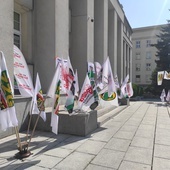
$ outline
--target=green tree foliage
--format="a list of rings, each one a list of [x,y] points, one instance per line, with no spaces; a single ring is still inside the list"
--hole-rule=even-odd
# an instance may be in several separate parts
[[[153,72],[151,78],[152,81],[150,89],[153,94],[161,95],[160,94],[163,88],[167,91],[169,88],[170,90],[170,80],[165,80],[164,78],[162,85],[160,86],[157,85],[157,72],[160,71],[166,71],[170,72],[170,21],[168,21],[167,25],[162,27],[159,35],[157,35],[158,39],[157,43],[152,45],[154,48],[155,46],[157,50],[156,57],[157,55],[157,60],[155,60],[156,64],[157,65],[155,70]]]

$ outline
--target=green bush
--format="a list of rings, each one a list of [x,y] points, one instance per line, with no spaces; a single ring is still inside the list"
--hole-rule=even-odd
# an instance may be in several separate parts
[[[142,96],[144,92],[143,87],[140,86],[136,84],[132,84],[134,95],[133,93],[133,97],[140,96]]]

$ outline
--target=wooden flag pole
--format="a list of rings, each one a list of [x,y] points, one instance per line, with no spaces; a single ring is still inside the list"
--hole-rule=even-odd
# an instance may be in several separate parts
[[[18,147],[21,152],[22,148],[22,147],[19,135],[18,128],[16,126],[14,127],[15,131],[18,144]]]
[[[31,107],[31,109],[29,121],[27,131],[26,137],[28,141],[28,135],[30,128],[32,118],[32,114],[34,102],[33,103]]]
[[[30,137],[27,148],[27,150],[29,146],[35,131],[37,125],[40,117],[41,111],[45,109],[41,107],[43,106],[45,101],[46,101],[47,95],[44,99],[44,100],[41,104],[40,108],[41,108],[39,112],[38,116],[36,120],[36,122],[34,126],[33,130]]]

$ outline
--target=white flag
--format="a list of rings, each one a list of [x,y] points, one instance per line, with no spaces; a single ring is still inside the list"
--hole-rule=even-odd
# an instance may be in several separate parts
[[[166,101],[169,102],[170,102],[170,91],[169,89],[166,97]]]
[[[52,132],[56,134],[58,134],[58,123],[59,119],[58,115],[59,107],[60,91],[60,68],[59,63],[56,67],[55,73],[53,78],[49,89],[47,93],[47,96],[51,97],[53,100],[52,112],[51,117],[51,122]]]
[[[12,87],[10,78],[8,72],[5,59],[3,52],[0,52],[0,79],[1,77],[0,84],[0,128],[1,130],[5,130],[9,127],[19,126],[18,125],[18,121],[16,115],[15,107],[14,104],[13,93],[13,89]]]
[[[84,83],[82,87],[81,92],[79,96],[78,103],[78,108],[82,110],[87,111],[89,108],[91,104],[95,102],[93,91],[93,88],[90,82],[90,80],[88,76],[88,74],[86,74],[86,77]]]
[[[120,88],[120,87],[117,74],[116,74],[114,78],[114,80],[116,88]]]
[[[124,98],[125,97],[129,94],[127,94],[127,90],[126,87],[127,89],[127,84],[129,80],[129,73],[125,78],[121,86],[121,94]]]
[[[34,91],[32,80],[29,70],[24,57],[22,53],[18,47],[14,45],[14,75],[18,85],[19,90],[21,94],[21,96],[28,97],[33,97]]]
[[[164,79],[169,80],[170,80],[170,72],[169,74],[166,70],[164,73]]]
[[[104,87],[108,87],[106,88],[108,91],[108,95],[110,96],[114,93],[112,92],[116,92],[116,89],[114,81],[113,76],[112,70],[110,62],[109,57],[108,57],[105,62],[103,66],[102,81],[104,85]]]
[[[33,107],[32,111],[33,110],[32,114],[38,114],[40,113],[40,115],[45,122],[46,120],[46,116],[44,103],[44,99],[41,87],[40,79],[39,78],[39,74],[37,73],[36,81],[35,86],[35,88],[33,100]],[[40,109],[44,108],[43,109],[43,110]],[[39,112],[41,111],[41,113]]]
[[[75,84],[75,96],[77,96],[78,98],[79,94],[79,88],[78,75],[77,71],[76,69],[74,78]]]
[[[158,85],[162,85],[162,83],[164,75],[164,71],[158,71],[157,76],[157,83]]]
[[[133,96],[133,92],[132,83],[131,82],[127,83],[126,87],[127,93],[127,94],[129,98]]]
[[[96,86],[100,88],[101,89],[103,89],[102,76],[102,66],[99,64],[101,63],[95,62],[96,74],[96,78],[97,76],[96,81]]]
[[[164,102],[166,97],[165,89],[163,89],[161,94],[160,97],[161,101]]]

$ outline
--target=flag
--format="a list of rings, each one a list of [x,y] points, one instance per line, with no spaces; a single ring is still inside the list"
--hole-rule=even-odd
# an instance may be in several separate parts
[[[52,112],[51,117],[51,124],[50,124],[52,128],[52,132],[56,134],[58,134],[58,115],[59,107],[60,91],[60,83],[61,85],[60,76],[60,68],[59,63],[56,67],[55,73],[52,80],[50,87],[47,93],[47,96],[51,97],[53,100]]]
[[[94,103],[95,100],[94,99],[93,88],[90,82],[90,80],[88,76],[88,74],[86,74],[86,77],[83,84],[79,97],[78,102],[78,109],[80,109],[86,111],[87,111],[92,103]]]
[[[169,80],[170,80],[170,72],[169,74],[166,70],[164,73],[164,79]]]
[[[1,81],[0,88],[0,128],[1,130],[5,130],[9,127],[13,127],[18,126],[18,121],[16,116],[16,112],[14,104],[13,89],[12,87],[10,78],[8,72],[5,59],[3,52],[0,52],[0,76],[1,78],[0,83]]]
[[[116,92],[116,89],[113,77],[112,70],[110,62],[109,57],[108,57],[105,62],[103,66],[102,82],[103,82],[105,88],[106,86],[107,91],[109,96],[113,94],[113,92]]]
[[[157,76],[157,83],[158,85],[162,85],[162,83],[164,75],[164,71],[158,71]]]
[[[21,96],[26,97],[33,97],[34,93],[34,90],[31,76],[27,65],[24,57],[22,53],[18,47],[14,45],[14,75],[18,85],[18,88],[21,94]]]
[[[129,80],[129,73],[125,78],[121,86],[121,97],[127,97],[128,96],[127,91],[127,84]]]
[[[115,86],[117,89],[120,88],[120,87],[117,74],[116,74],[114,78]]]
[[[127,94],[129,98],[133,96],[133,92],[132,83],[130,82],[126,84],[126,88]]]
[[[166,97],[165,89],[163,89],[161,94],[160,97],[161,101],[164,102]]]
[[[114,106],[119,106],[118,103],[117,93],[115,92],[113,92],[109,97],[108,92],[103,92],[105,93],[102,93],[99,95],[100,99],[100,103],[101,107]]]
[[[79,88],[78,75],[77,71],[76,69],[74,78],[75,84],[75,96],[78,97],[79,95]]]
[[[46,120],[46,116],[44,103],[44,99],[41,87],[40,78],[39,80],[39,76],[38,72],[36,78],[35,89],[33,99],[33,105],[32,114],[39,114],[40,112],[40,115],[45,122]]]
[[[170,91],[169,89],[166,97],[166,101],[169,102],[170,102]]]
[[[92,103],[90,107],[93,111],[98,105],[98,103],[99,97],[98,99],[98,94],[96,86],[94,79],[94,75],[95,73],[94,68],[94,64],[90,62],[88,62],[88,74],[92,88],[93,88],[94,99],[94,103]]]
[[[74,104],[75,88],[74,72],[69,58],[68,56],[67,69],[67,77],[66,75],[67,80],[66,80],[68,83],[68,89],[66,89],[66,92],[67,94],[65,108],[67,109],[68,113],[72,113],[73,112]]]
[[[103,89],[102,78],[102,66],[99,64],[101,63],[95,62],[96,74],[96,86],[100,88],[101,89]]]

